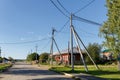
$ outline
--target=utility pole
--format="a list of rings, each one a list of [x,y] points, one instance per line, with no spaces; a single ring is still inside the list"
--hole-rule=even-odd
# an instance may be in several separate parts
[[[70,65],[70,42],[68,40],[68,54],[69,52],[68,59],[68,65]]]
[[[53,65],[53,47],[54,35],[55,30],[56,31],[53,27],[52,32],[52,40],[50,52],[51,54],[51,65]]]
[[[84,60],[84,58],[82,52],[80,48],[79,39],[78,41],[78,36],[75,34],[77,34],[74,29],[74,27],[72,27],[72,30],[75,38],[76,44],[78,48],[79,54],[80,52],[81,59],[84,65],[86,72],[88,72],[88,69],[86,64]]]
[[[72,26],[73,26],[72,23],[72,15],[71,13],[70,20],[70,47],[71,53],[70,51],[71,55],[71,63],[72,71],[74,71],[74,67],[73,54],[73,37]]]
[[[72,24],[72,17],[73,17],[71,13],[70,21],[70,26],[71,24],[70,29],[70,33],[71,31],[70,35],[71,33],[70,37],[71,51],[71,61],[72,71],[74,71],[74,63],[73,58],[74,60],[73,55],[73,35],[75,37],[76,45],[77,45],[79,50],[78,50],[80,54],[81,58],[85,68],[86,72],[88,72],[88,69],[86,64],[84,60],[84,58],[82,54],[82,51],[81,51],[79,42],[81,42],[81,43],[85,49],[87,54],[88,55],[90,59],[98,70],[99,68],[95,63],[91,56],[90,56],[88,51],[84,44],[75,30],[73,25]]]
[[[57,43],[54,38],[54,32],[56,31],[53,27],[52,32],[52,40],[50,52],[51,54],[51,65],[53,65],[53,43],[54,43],[60,55],[60,65],[62,63],[63,59],[60,51],[58,47]]]

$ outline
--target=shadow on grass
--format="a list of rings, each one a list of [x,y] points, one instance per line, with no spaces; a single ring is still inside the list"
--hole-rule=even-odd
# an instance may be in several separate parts
[[[89,74],[95,76],[100,76],[107,75],[105,76],[109,75],[114,76],[119,76],[120,75],[120,71],[112,71],[108,70],[110,71],[106,70],[89,70],[87,73],[84,69],[80,70],[82,69],[75,69],[73,72],[70,68],[66,68],[65,66],[64,70],[62,67],[61,71],[59,67],[59,69],[53,68],[51,69],[54,71],[59,72],[72,73],[78,74],[81,73]],[[120,80],[120,78],[114,77],[112,78],[106,78],[109,80]]]
[[[120,74],[120,71],[116,72],[117,71],[109,71],[97,70],[90,70],[87,72],[83,70],[73,70],[75,71],[69,70],[65,70],[67,71],[63,71],[61,72],[72,73],[85,73],[94,75],[98,75],[109,74]],[[54,69],[53,70],[54,72]],[[59,72],[59,71],[58,70],[58,72]]]

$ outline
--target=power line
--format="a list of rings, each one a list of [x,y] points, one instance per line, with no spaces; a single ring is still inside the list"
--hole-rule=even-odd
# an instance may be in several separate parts
[[[64,25],[60,28],[61,29],[57,31],[56,29],[56,31],[58,34],[61,33],[64,28],[65,28],[69,21],[70,20],[67,20]],[[53,35],[56,36],[57,34]]]
[[[94,2],[96,0],[93,0],[87,4],[75,12],[73,13],[76,14],[84,9]]]
[[[80,30],[85,33],[90,35],[97,36],[96,34],[88,32],[84,30],[79,27]],[[75,26],[75,28],[76,28],[76,27]]]
[[[69,18],[58,6],[51,0],[50,0],[53,5],[65,16]]]
[[[44,51],[42,50],[46,48],[50,46],[47,45],[51,42],[51,40],[50,38],[49,40],[40,50],[40,51]]]
[[[60,27],[62,28],[58,31],[56,32],[61,32],[66,26],[68,24],[69,20],[67,20],[63,26],[64,27]]]
[[[59,0],[57,0],[57,1],[62,8],[69,14],[71,13],[61,4]]]
[[[50,37],[46,38],[45,38],[38,40],[31,41],[21,42],[13,42],[1,43],[0,44],[25,44],[38,42],[45,40],[50,39]]]
[[[85,22],[91,24],[97,25],[98,26],[102,26],[102,24],[89,20],[83,18],[73,15],[74,21],[76,19],[77,20],[81,20],[79,21]]]

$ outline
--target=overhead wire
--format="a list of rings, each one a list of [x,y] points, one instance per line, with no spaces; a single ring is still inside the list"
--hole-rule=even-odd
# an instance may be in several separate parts
[[[51,0],[50,0],[53,5],[65,16],[68,18],[69,18],[58,6]]]
[[[83,28],[78,27],[74,27],[77,29],[82,31],[78,31],[81,32],[94,36],[96,36],[98,35],[90,32],[86,32],[88,31],[81,29]]]
[[[66,33],[61,31],[66,27],[67,23],[68,25],[69,20],[67,20],[63,26],[58,30],[56,30],[54,31],[58,33],[53,36],[57,36],[59,33],[63,32],[61,33]]]
[[[74,14],[76,14],[87,7],[95,1],[96,0],[93,0],[91,1],[87,4],[75,12],[74,13],[73,15],[74,19],[77,20],[91,24],[97,25],[98,26],[102,26],[102,24],[89,20],[76,16]],[[66,11],[66,13],[70,14],[70,12],[61,4],[59,0],[57,0],[58,4]],[[58,10],[62,13],[63,13],[62,10],[59,9],[55,3],[51,0],[50,0]],[[64,26],[58,31],[61,32],[64,27]],[[67,22],[65,24],[69,22],[67,20]],[[92,34],[91,32],[90,34]],[[67,17],[68,17],[68,16],[67,15]]]
[[[76,14],[86,8],[96,0],[93,0],[87,4],[75,12],[73,13]]]
[[[73,19],[75,20],[79,20],[83,22],[90,23],[88,24],[93,24],[98,26],[102,26],[102,24],[89,20],[83,18],[73,15]]]
[[[49,39],[49,41],[42,47],[40,51],[43,51],[43,49],[47,48],[49,43],[51,42],[51,39]]]
[[[81,21],[84,22],[92,24],[101,26],[103,24],[100,24],[96,22],[82,18],[77,16],[73,15],[75,18],[76,19]],[[73,14],[75,14],[84,9],[94,2],[96,0],[93,0],[87,4],[80,9]],[[64,15],[69,18],[61,9],[59,9],[57,5],[51,0],[50,0],[59,11]],[[62,8],[69,14],[71,13],[61,4],[59,0],[57,0],[57,1]]]
[[[39,40],[28,41],[24,42],[13,42],[1,43],[0,44],[25,44],[38,42],[49,39],[51,38],[49,36],[48,38],[44,38]]]
[[[57,0],[58,4],[69,14],[71,13],[61,4],[59,0]]]
[[[62,28],[58,31],[56,31],[60,33],[64,28],[65,28],[69,21],[68,19],[63,26],[64,27],[60,27]]]

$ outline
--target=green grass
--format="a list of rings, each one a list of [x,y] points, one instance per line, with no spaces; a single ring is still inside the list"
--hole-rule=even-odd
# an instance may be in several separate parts
[[[104,65],[99,65],[100,70],[97,70],[94,66],[90,65],[92,66],[88,66],[89,72],[86,72],[83,66],[75,66],[74,70],[74,73],[83,73],[90,74],[98,77],[105,78],[112,80],[120,80],[120,70],[118,73],[117,66],[116,65],[112,66],[113,65],[109,65],[103,66]],[[64,66],[59,67],[55,66],[56,67],[52,67],[49,69],[57,72],[60,72],[73,73],[73,72],[72,72],[70,67],[62,67]]]
[[[0,64],[0,71],[2,71],[6,69],[11,66],[13,65],[11,64]]]

